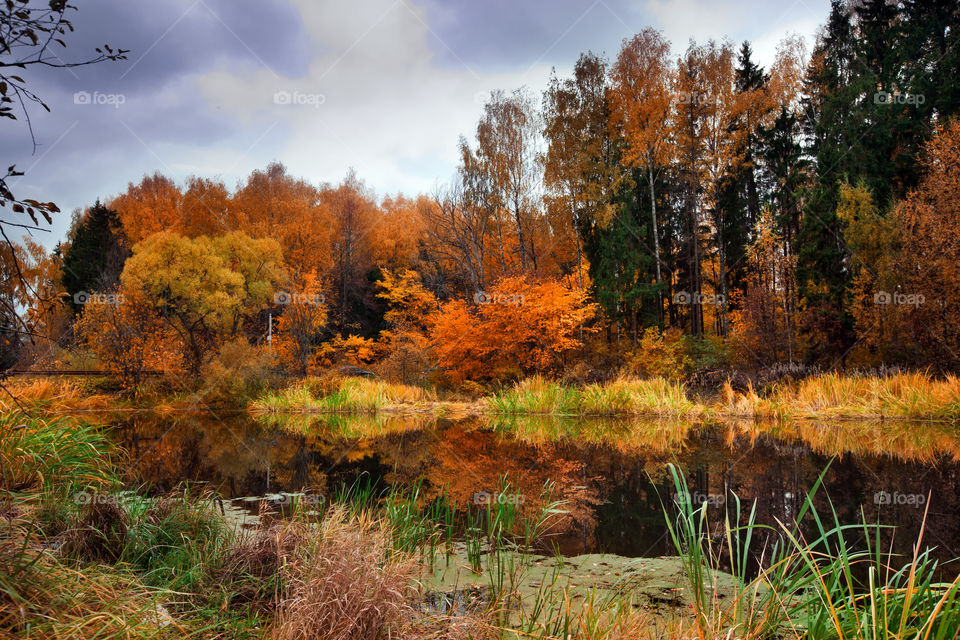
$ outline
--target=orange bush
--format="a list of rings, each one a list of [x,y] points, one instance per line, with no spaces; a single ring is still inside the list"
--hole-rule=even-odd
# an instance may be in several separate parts
[[[581,335],[594,330],[588,324],[596,314],[596,304],[588,302],[588,294],[569,280],[544,279],[534,280],[526,276],[514,276],[501,279],[490,293],[480,292],[475,297],[475,307],[459,300],[446,303],[435,316],[432,331],[433,349],[439,364],[454,382],[470,379],[503,379],[538,373],[558,372],[570,354],[581,346]]]
[[[182,346],[178,339],[136,291],[124,294],[98,294],[85,305],[82,313],[75,322],[74,329],[79,342],[95,355],[105,369],[115,374],[126,384],[137,384],[147,370],[177,371],[183,367]]]

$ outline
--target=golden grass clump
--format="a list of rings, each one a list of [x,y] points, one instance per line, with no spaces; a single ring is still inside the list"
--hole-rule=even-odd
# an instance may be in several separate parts
[[[273,636],[276,640],[290,640],[304,638],[324,638],[330,640],[375,639],[388,636],[401,637],[417,613],[413,603],[416,594],[412,582],[416,571],[413,559],[392,553],[392,533],[385,522],[374,520],[363,513],[351,520],[345,510],[334,508],[328,511],[317,532],[304,532],[304,543],[284,568],[285,591],[276,612]]]
[[[577,399],[574,389],[558,382],[547,379],[541,376],[534,376],[517,382],[511,389],[496,396],[491,400],[491,404],[501,413],[518,414],[570,415],[577,412]]]
[[[854,376],[830,373],[807,379],[795,385],[785,385],[777,388],[761,404],[761,412],[768,415],[799,418],[833,417],[953,420],[960,418],[960,379],[949,375],[943,379],[935,379],[926,372],[911,372],[882,376]]]
[[[0,629],[28,638],[49,638],[82,640],[95,638],[106,640],[161,638],[181,638],[189,634],[156,598],[155,592],[144,587],[127,572],[100,565],[77,568],[61,563],[50,552],[33,550],[13,541],[0,545]]]
[[[684,384],[662,378],[639,379],[631,378],[622,378],[603,384],[593,384],[580,388],[568,386],[536,376],[521,381],[512,388],[491,398],[489,404],[495,412],[505,415],[525,414],[560,415],[646,415],[698,417],[706,410],[688,398]]]
[[[15,378],[6,383],[8,393],[0,397],[0,411],[13,411],[25,407],[41,407],[52,412],[79,411],[100,411],[109,409],[115,402],[110,395],[91,393],[76,380],[60,377],[47,377],[38,378]]]
[[[627,395],[631,412],[638,414],[651,414],[693,417],[700,415],[704,410],[687,397],[686,390],[683,384],[662,377],[646,379],[625,379],[617,380],[609,384],[610,393],[619,393]]]
[[[264,395],[250,405],[251,412],[292,412],[323,413],[346,412],[371,412],[399,406],[406,406],[435,401],[436,397],[432,392],[421,387],[365,378],[344,378],[334,382],[327,378],[314,378],[302,381],[290,387]]]
[[[398,404],[413,404],[433,399],[432,394],[420,387],[364,378],[345,378],[342,383],[339,390],[342,397],[339,401],[340,405],[346,408],[361,408],[376,409]],[[336,392],[332,397],[336,398]]]

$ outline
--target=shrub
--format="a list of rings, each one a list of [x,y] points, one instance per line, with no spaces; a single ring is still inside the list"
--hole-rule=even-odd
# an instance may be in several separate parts
[[[377,354],[377,344],[374,340],[356,335],[350,334],[346,337],[336,336],[331,340],[322,344],[317,350],[312,362],[307,369],[307,373],[312,375],[318,372],[321,368],[342,365],[364,367],[373,361]]]
[[[204,384],[202,393],[206,401],[220,401],[253,396],[265,389],[269,385],[275,360],[263,347],[249,344],[245,339],[241,338],[224,345],[215,358],[204,366],[201,371]]]
[[[637,347],[625,367],[627,376],[644,375],[650,377],[661,377],[672,380],[683,379],[693,366],[693,361],[687,354],[686,347],[681,330],[671,328],[661,332],[657,327],[646,328]]]
[[[502,278],[489,293],[478,294],[476,306],[457,299],[446,303],[435,316],[431,335],[433,350],[439,365],[455,384],[467,379],[484,380],[510,380],[539,373],[544,374],[559,372],[571,355],[582,346],[582,338],[596,329],[591,323],[596,313],[596,304],[590,303],[587,291],[568,280],[543,279],[533,280],[525,276]]]
[[[418,613],[411,602],[413,594],[414,563],[406,557],[392,553],[392,534],[385,521],[373,521],[365,514],[360,514],[352,522],[344,510],[335,508],[329,511],[316,532],[305,532],[305,542],[285,568],[286,589],[276,612],[274,636],[277,640],[290,640],[302,638],[324,638],[330,640],[345,640],[359,638],[404,637],[403,631]]]

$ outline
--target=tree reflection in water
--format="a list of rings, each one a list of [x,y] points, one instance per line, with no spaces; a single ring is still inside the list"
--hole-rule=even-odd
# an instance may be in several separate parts
[[[930,502],[925,538],[944,557],[960,556],[960,438],[944,425],[897,423],[694,424],[665,421],[535,418],[452,421],[426,416],[263,416],[255,419],[244,413],[226,414],[201,413],[160,416],[148,413],[116,417],[100,416],[129,454],[128,481],[162,493],[185,481],[209,484],[227,498],[262,495],[269,492],[306,490],[324,495],[364,474],[383,486],[423,483],[426,499],[444,492],[461,506],[480,492],[493,493],[504,476],[515,493],[523,496],[522,509],[537,509],[545,482],[570,513],[560,525],[558,544],[564,553],[604,551],[632,556],[670,554],[662,506],[672,507],[666,464],[674,461],[686,470],[695,499],[707,502],[711,511],[719,515],[734,491],[745,503],[756,500],[758,521],[772,525],[789,521],[797,513],[804,495],[833,457],[822,491],[817,496],[817,509],[829,510],[828,496],[843,522],[856,522],[861,509],[867,520],[898,526],[894,547],[908,554],[919,530],[928,494]]]

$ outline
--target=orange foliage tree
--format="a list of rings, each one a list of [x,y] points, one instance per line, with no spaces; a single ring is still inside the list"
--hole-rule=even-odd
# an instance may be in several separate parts
[[[422,212],[422,203],[399,195],[391,198],[385,198],[381,204],[381,213],[376,232],[372,234],[373,252],[376,260],[381,264],[391,265],[395,269],[403,268],[410,269],[416,267],[419,261],[420,242],[426,235],[425,222]]]
[[[283,305],[283,312],[276,321],[277,338],[275,342],[277,355],[284,367],[301,374],[306,373],[313,359],[315,350],[322,332],[326,324],[328,312],[326,302],[321,292],[319,281],[315,273],[311,272],[304,277],[302,288],[294,292],[284,292],[275,297],[275,301]]]
[[[104,368],[118,377],[122,383],[131,385],[139,383],[145,371],[152,370],[177,371],[182,363],[179,353],[178,341],[140,292],[130,291],[127,295],[115,293],[96,296],[88,302],[74,324],[74,330],[79,342],[93,353]]]
[[[377,355],[377,343],[372,339],[366,338],[349,333],[346,337],[337,335],[331,340],[322,344],[317,351],[314,363],[320,366],[355,366],[359,367],[367,365],[374,361]]]
[[[884,306],[887,313],[900,318],[896,321],[903,325],[902,338],[911,340],[918,348],[927,364],[956,366],[960,360],[960,326],[956,310],[960,307],[960,231],[957,224],[960,214],[960,121],[955,119],[939,128],[927,145],[926,174],[919,188],[897,207],[895,214],[901,252],[897,259],[896,269],[900,282],[895,290],[886,292],[889,297]]]
[[[125,235],[134,244],[155,233],[162,231],[179,231],[183,220],[181,210],[183,195],[175,183],[170,179],[158,173],[151,176],[145,176],[137,186],[131,183],[125,193],[117,197],[108,204],[108,208],[115,210],[119,215]]]
[[[38,362],[54,352],[63,335],[68,331],[72,321],[70,311],[63,303],[64,292],[60,271],[60,260],[56,254],[48,253],[45,247],[25,236],[22,243],[0,243],[0,325],[4,326],[0,334],[0,363],[11,367],[18,359],[25,364]]]
[[[239,229],[241,225],[231,201],[230,193],[225,185],[219,181],[197,177],[190,177],[187,182],[187,187],[181,202],[181,223],[178,228],[180,232],[190,237],[202,235],[216,235]]]
[[[303,278],[312,273],[322,278],[332,267],[331,243],[332,233],[332,215],[327,205],[321,201],[320,191],[305,181],[290,177],[281,163],[273,163],[264,170],[254,171],[233,196],[232,205],[241,230],[255,238],[274,238],[281,246],[288,272],[294,286],[304,287]]]
[[[621,128],[625,140],[624,157],[626,164],[645,170],[650,189],[650,206],[657,285],[662,281],[659,235],[660,229],[657,218],[655,183],[655,173],[669,162],[669,123],[672,105],[670,86],[675,80],[675,71],[669,60],[670,47],[659,31],[648,28],[625,41],[612,71],[613,84],[610,91],[611,123]]]
[[[398,274],[384,268],[383,279],[378,283],[382,290],[377,296],[387,302],[388,308],[385,318],[390,328],[381,332],[381,342],[387,357],[380,367],[384,372],[405,382],[412,382],[428,368],[429,325],[431,316],[438,308],[436,297],[423,287],[419,273],[408,269]]]
[[[481,293],[476,296],[476,307],[458,300],[445,303],[435,317],[432,332],[434,351],[439,364],[455,382],[471,379],[499,379],[514,378],[525,374],[557,372],[563,367],[571,353],[581,346],[581,329],[593,329],[585,325],[596,315],[596,305],[588,301],[588,293],[570,280],[544,279],[538,280],[523,275],[502,278],[489,293]]]
[[[581,55],[575,66],[573,77],[562,82],[554,76],[544,96],[544,130],[547,146],[543,159],[544,185],[548,191],[544,198],[555,243],[563,245],[572,233],[575,252],[577,283],[584,287],[585,264],[582,230],[595,223],[605,228],[614,216],[614,206],[610,203],[612,194],[619,183],[620,169],[611,161],[615,146],[609,130],[606,78],[606,63],[593,53]]]
[[[782,240],[776,230],[771,211],[766,207],[762,212],[755,231],[756,238],[748,253],[748,263],[751,274],[751,280],[745,292],[735,292],[734,300],[738,308],[730,316],[732,342],[737,356],[744,365],[766,365],[794,358],[794,341],[793,328],[788,310],[791,306],[788,296],[796,289],[792,284],[795,266],[793,257],[784,253]]]

